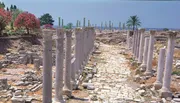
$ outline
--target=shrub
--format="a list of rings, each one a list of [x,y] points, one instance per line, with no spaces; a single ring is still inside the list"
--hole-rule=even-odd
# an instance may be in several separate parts
[[[1,8],[0,9],[0,32],[2,35],[2,32],[5,28],[7,24],[11,21],[11,13],[10,12],[5,10]]]
[[[169,29],[168,28],[164,28],[163,31],[169,31]]]
[[[20,13],[14,22],[15,27],[20,28],[25,28],[27,31],[27,33],[28,35],[30,30],[39,29],[40,27],[40,23],[39,19],[36,18],[35,15],[27,12],[22,12],[24,13]]]
[[[42,26],[44,27],[42,28],[47,29],[53,29],[53,25],[49,24],[46,24]]]

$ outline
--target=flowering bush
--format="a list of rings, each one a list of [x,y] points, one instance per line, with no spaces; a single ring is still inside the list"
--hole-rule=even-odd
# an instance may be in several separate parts
[[[44,27],[42,28],[47,29],[52,29],[54,27],[50,24],[46,24],[42,26]]]
[[[5,10],[1,8],[0,9],[0,32],[1,34],[3,29],[4,30],[6,26],[11,20],[11,13],[10,12]]]
[[[29,30],[38,29],[40,28],[40,23],[39,19],[36,18],[35,15],[27,12],[23,12],[22,14],[21,12],[15,20],[14,23],[15,27],[20,28],[25,28],[26,29],[28,34],[29,34]]]

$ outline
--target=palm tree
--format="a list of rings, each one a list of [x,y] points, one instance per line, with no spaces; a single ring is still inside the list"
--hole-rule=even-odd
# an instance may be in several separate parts
[[[126,25],[132,27],[134,32],[135,28],[136,30],[138,26],[141,26],[141,23],[138,16],[136,15],[134,16],[130,16],[130,17],[127,22]]]

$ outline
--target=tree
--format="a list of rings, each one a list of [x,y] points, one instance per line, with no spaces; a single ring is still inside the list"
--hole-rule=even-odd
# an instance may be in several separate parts
[[[12,27],[14,26],[14,22],[18,15],[24,11],[17,9],[16,9],[12,11],[11,10],[12,14],[11,27],[11,29],[15,29]]]
[[[0,8],[0,32],[2,35],[2,30],[4,30],[6,26],[11,20],[11,13],[10,12],[5,10],[2,8]]]
[[[73,24],[72,23],[68,23],[67,25],[67,29],[72,29]]]
[[[9,10],[8,6],[6,10],[9,11]]]
[[[47,24],[51,24],[52,26],[54,21],[52,17],[49,13],[47,13],[43,15],[39,18],[40,20],[40,22],[41,26]]]
[[[169,31],[169,29],[168,28],[164,28],[163,31]]]
[[[15,11],[17,8],[17,6],[15,4],[13,8]]]
[[[13,5],[10,6],[10,11],[14,10],[13,9]]]
[[[134,32],[135,28],[136,30],[138,26],[141,26],[141,23],[138,16],[136,15],[134,16],[130,16],[130,17],[127,22],[127,24],[126,22],[127,26],[131,26],[133,29]]]
[[[4,2],[0,2],[0,8],[5,8],[5,6]]]
[[[40,23],[39,19],[36,18],[35,15],[27,12],[22,12],[24,13],[19,14],[17,18],[16,18],[14,23],[15,27],[20,28],[25,28],[27,30],[27,34],[29,34],[29,30],[38,29],[40,28]]]

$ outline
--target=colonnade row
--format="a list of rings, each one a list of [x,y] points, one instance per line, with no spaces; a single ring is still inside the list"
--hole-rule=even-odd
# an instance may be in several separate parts
[[[127,34],[127,47],[130,48],[134,58],[140,66],[140,68],[144,69],[145,71],[145,73],[143,74],[151,76],[153,75],[152,63],[153,59],[153,54],[155,41],[155,37],[157,33],[156,31],[152,30],[149,31],[149,36],[146,36],[145,33],[145,29],[140,29],[133,32],[134,31],[129,31]],[[158,62],[157,75],[157,79],[155,83],[154,84],[155,89],[157,90],[161,89],[161,97],[165,97],[164,98],[173,96],[170,90],[171,79],[171,75],[173,64],[173,59],[174,49],[177,32],[173,31],[169,31],[166,33],[168,37],[168,41],[167,48],[165,47],[161,48],[159,53]],[[131,37],[130,34],[133,34]],[[133,39],[130,39],[131,38]]]
[[[76,28],[74,32],[75,40],[74,42],[72,38],[73,33],[72,30],[67,30],[60,28],[57,29],[55,33],[51,30],[43,30],[43,103],[52,103],[52,84],[53,80],[52,75],[52,53],[53,35],[54,34],[56,34],[55,38],[56,44],[56,60],[55,67],[56,65],[55,76],[55,95],[54,100],[58,103],[64,103],[63,95],[66,95],[70,97],[72,96],[72,91],[73,87],[78,85],[77,81],[84,67],[88,60],[89,56],[92,52],[94,50],[94,46],[95,36],[96,35],[95,31],[93,27],[87,27],[83,28]]]

